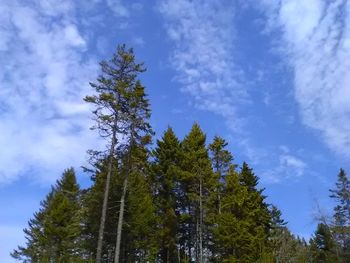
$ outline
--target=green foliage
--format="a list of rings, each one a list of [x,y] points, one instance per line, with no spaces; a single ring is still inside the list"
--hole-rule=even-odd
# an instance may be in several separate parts
[[[63,174],[61,179],[52,187],[51,191],[47,196],[45,200],[41,202],[41,206],[40,211],[34,214],[34,218],[29,221],[29,226],[24,231],[27,241],[26,246],[20,247],[12,253],[13,257],[24,262],[79,262],[81,249],[79,245],[81,233],[80,222],[81,220],[79,211],[80,205],[79,195],[80,193],[79,187],[76,181],[74,170],[72,168],[66,170]]]
[[[233,161],[233,156],[227,149],[227,141],[216,135],[211,144],[206,145],[206,135],[196,123],[181,142],[169,127],[151,153],[149,147],[154,134],[149,122],[151,114],[150,106],[145,90],[137,76],[146,70],[142,63],[137,63],[132,49],[127,49],[125,45],[120,45],[110,60],[101,62],[101,74],[91,86],[94,90],[94,95],[85,97],[85,101],[93,105],[94,127],[107,142],[106,148],[101,151],[91,150],[92,186],[80,192],[72,169],[67,170],[41,204],[41,208],[29,222],[29,227],[24,230],[28,243],[13,252],[13,257],[24,262],[95,262],[112,262],[119,248],[120,262],[294,262],[337,262],[339,256],[345,259],[349,248],[349,181],[342,169],[331,196],[338,202],[334,212],[334,224],[330,227],[320,224],[310,245],[291,234],[277,207],[268,205],[263,194],[264,189],[259,189],[259,179],[245,161],[239,171]]]
[[[336,205],[334,208],[333,221],[331,229],[332,232],[337,245],[339,256],[344,259],[345,263],[347,258],[350,258],[350,182],[344,170],[340,169],[335,186],[335,189],[330,190],[331,194],[330,197],[336,201]]]
[[[169,262],[169,260],[177,257],[177,234],[179,221],[178,200],[180,200],[179,191],[179,175],[181,171],[180,165],[181,159],[181,150],[180,143],[173,130],[169,127],[164,134],[161,140],[157,140],[157,146],[153,152],[154,160],[152,164],[152,177],[153,193],[158,219],[160,229],[158,234],[159,238],[160,255],[159,256],[161,262]]]
[[[265,221],[260,220],[261,215],[265,216],[266,208],[263,202],[263,197],[258,198],[259,192],[257,191],[251,192],[248,187],[240,182],[241,174],[237,173],[232,166],[226,178],[226,185],[223,193],[221,209],[221,213],[217,217],[217,225],[215,232],[216,241],[219,245],[220,249],[218,255],[218,262],[254,262],[258,260],[265,249],[267,237]]]
[[[182,143],[182,154],[180,184],[181,190],[180,209],[181,213],[180,234],[180,245],[183,250],[187,249],[188,258],[195,258],[197,262],[200,262],[205,250],[208,250],[208,244],[210,237],[210,221],[207,216],[210,212],[210,206],[211,194],[216,192],[217,186],[217,179],[212,170],[211,163],[206,146],[206,136],[196,122],[189,133],[184,139]],[[192,247],[194,248],[192,253]]]
[[[317,262],[334,263],[339,261],[337,256],[336,245],[335,241],[329,228],[326,224],[322,223],[318,223],[317,229],[314,236],[310,241],[310,247],[312,255],[312,259]]]

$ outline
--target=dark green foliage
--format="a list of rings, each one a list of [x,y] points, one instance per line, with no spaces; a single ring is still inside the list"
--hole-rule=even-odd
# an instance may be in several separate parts
[[[204,255],[208,249],[208,244],[210,235],[209,228],[210,221],[207,216],[210,212],[210,204],[211,194],[216,192],[217,186],[217,179],[212,170],[211,163],[206,146],[206,136],[196,122],[189,133],[184,139],[182,143],[182,153],[183,151],[181,166],[182,170],[180,179],[181,195],[181,213],[180,234],[181,232],[180,242],[182,250],[186,250],[189,258],[195,258],[198,263],[204,260]]]
[[[344,170],[340,169],[335,187],[335,189],[330,190],[331,194],[330,197],[336,201],[336,205],[334,208],[333,221],[331,229],[333,233],[334,238],[336,242],[339,255],[339,257],[344,259],[345,263],[347,258],[350,263],[350,182]]]
[[[47,196],[45,200],[41,202],[41,206],[40,211],[34,214],[34,218],[29,221],[29,227],[24,230],[26,236],[27,242],[25,247],[20,247],[12,253],[13,257],[24,262],[79,262],[81,249],[79,245],[81,240],[80,215],[79,211],[80,205],[79,195],[80,191],[75,176],[74,170],[71,168],[64,172],[61,179],[53,186],[51,191]]]
[[[266,223],[270,222],[265,220],[268,218],[266,206],[263,202],[263,198],[258,191],[252,191],[245,185],[240,182],[241,174],[237,173],[232,166],[226,178],[226,184],[222,198],[221,212],[217,217],[217,226],[215,230],[216,241],[220,248],[217,262],[256,262],[261,256],[266,248],[268,234],[266,232]]]
[[[179,191],[179,182],[181,154],[180,142],[171,128],[168,128],[161,140],[157,140],[157,146],[153,153],[154,160],[152,166],[152,177],[153,193],[159,224],[160,256],[160,262],[168,262],[172,259],[177,258],[177,235],[179,219],[178,200],[180,200]]]
[[[96,256],[96,247],[100,222],[101,211],[107,173],[107,161],[103,160],[99,164],[95,164],[95,170],[92,176],[93,185],[91,187],[84,191],[83,200],[83,209],[82,207],[83,215],[83,242],[87,259],[88,258],[94,260]],[[103,253],[102,251],[103,258],[112,258],[115,246],[116,226],[119,204],[122,182],[120,176],[114,176],[111,178],[110,191],[108,202],[105,226],[106,231],[103,242]],[[117,167],[113,166],[112,171],[116,172]]]
[[[329,228],[326,224],[322,223],[318,223],[317,229],[314,236],[310,241],[310,246],[313,261],[317,262],[334,263],[339,262],[338,256],[337,255],[336,244],[331,232]]]

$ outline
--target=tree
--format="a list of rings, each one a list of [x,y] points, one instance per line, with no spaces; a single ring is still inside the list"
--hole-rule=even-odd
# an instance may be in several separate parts
[[[123,142],[117,140],[129,135],[130,142],[130,136],[134,131],[130,130],[131,118],[137,119],[138,103],[144,99],[144,89],[137,78],[139,73],[145,72],[142,63],[136,63],[132,49],[127,49],[125,45],[117,46],[117,50],[110,61],[104,61],[100,62],[102,73],[98,78],[96,83],[90,83],[91,87],[96,91],[96,95],[86,96],[85,101],[94,105],[95,109],[93,112],[96,124],[92,129],[97,129],[101,137],[107,139],[107,150],[104,152],[89,151],[92,155],[93,159],[107,159],[107,174],[105,183],[102,209],[100,219],[100,223],[96,253],[96,262],[100,263],[102,256],[102,248],[109,195],[112,173],[116,176],[116,171],[113,171],[113,167],[118,167],[112,163],[119,160],[118,152],[122,149]],[[117,241],[120,240],[121,231],[118,228]],[[121,213],[119,221],[122,221],[123,213]],[[115,253],[120,253],[117,248]],[[125,183],[124,189],[128,186]],[[125,204],[121,203],[121,208]]]
[[[83,191],[82,200],[83,205],[82,210],[83,219],[82,222],[83,230],[82,237],[84,241],[84,247],[86,258],[89,258],[93,262],[96,257],[96,245],[98,241],[98,235],[100,224],[101,211],[102,209],[108,166],[108,158],[94,164],[94,169],[91,176],[92,184],[89,188]],[[118,176],[114,176],[111,178],[109,195],[106,216],[105,227],[102,250],[102,256],[103,260],[112,261],[112,257],[114,256],[116,231],[116,223],[118,220],[119,203],[123,181],[122,178],[118,172]],[[113,166],[112,171],[118,171],[117,167]],[[114,161],[113,164],[116,165],[118,161]]]
[[[26,236],[27,242],[25,247],[20,247],[12,253],[13,257],[24,262],[78,262],[82,261],[80,254],[80,236],[81,232],[80,221],[81,220],[79,211],[80,205],[79,195],[80,193],[79,185],[77,184],[74,170],[71,168],[65,171],[61,177],[52,188],[46,199],[42,201],[40,210],[34,214],[34,218],[29,221],[29,227],[23,230]]]
[[[212,163],[213,169],[218,181],[217,194],[217,210],[220,215],[221,211],[221,197],[222,185],[230,167],[233,157],[231,153],[227,150],[225,149],[228,145],[226,141],[222,138],[217,136],[215,136],[212,143],[208,146]]]
[[[148,152],[146,146],[151,143],[153,132],[151,125],[149,123],[151,112],[145,89],[138,79],[133,85],[129,85],[127,96],[127,110],[125,116],[125,144],[124,153],[122,159],[122,164],[124,176],[124,180],[121,199],[120,200],[120,206],[118,222],[115,259],[114,262],[117,263],[119,262],[121,240],[125,202],[128,186],[128,180],[130,175],[133,174],[145,176],[145,166],[147,162]],[[129,61],[134,61],[134,56],[131,49],[127,56]]]
[[[180,143],[173,130],[169,127],[165,132],[161,140],[157,140],[157,146],[153,151],[152,176],[153,194],[159,223],[160,253],[160,262],[173,262],[178,257],[177,246],[177,235],[179,219],[179,207],[178,203],[181,199],[179,189],[179,175],[181,171],[180,165],[181,163],[181,148]]]
[[[271,248],[272,257],[274,261],[279,263],[290,262],[298,262],[303,263],[309,262],[308,247],[305,241],[295,237],[289,230],[286,225],[288,224],[282,218],[282,214],[280,210],[276,206],[272,205],[270,209],[271,219],[271,227],[269,237],[269,244]]]
[[[339,256],[345,259],[350,257],[350,182],[344,170],[340,169],[335,186],[335,189],[330,190],[331,194],[330,197],[334,199],[338,203],[334,208],[333,221],[331,229],[339,251]]]
[[[328,226],[327,225],[323,223],[319,223],[317,227],[317,229],[314,236],[310,241],[310,247],[313,261],[316,262],[332,263],[339,262],[336,251],[336,245],[330,230]]]
[[[182,143],[182,147],[183,155],[181,167],[182,171],[180,180],[183,195],[181,213],[181,225],[182,235],[181,239],[186,242],[187,252],[189,259],[195,258],[196,262],[204,262],[204,253],[207,253],[207,240],[209,235],[208,230],[208,225],[207,214],[208,216],[210,194],[216,191],[217,186],[216,179],[212,171],[211,163],[208,155],[208,151],[205,144],[206,136],[200,128],[198,124],[195,123],[189,133],[184,139]],[[194,251],[194,255],[192,255],[192,250]]]
[[[265,197],[261,195],[261,190],[256,189],[258,182],[258,177],[256,177],[246,163],[244,163],[240,173],[235,170],[235,166],[231,165],[228,173],[225,178],[225,184],[221,200],[221,213],[217,215],[216,224],[214,231],[215,242],[218,244],[218,253],[215,262],[255,262],[265,255],[268,249],[267,245],[268,241],[269,230],[271,222],[270,214],[264,201]]]
[[[266,196],[263,195],[264,189],[258,189],[259,177],[255,175],[253,171],[245,161],[241,168],[239,179],[240,184],[248,188],[249,195],[250,201],[252,205],[250,208],[253,213],[254,217],[254,221],[257,225],[263,229],[265,234],[265,239],[269,234],[271,223],[271,215],[269,210],[268,205],[265,201]]]

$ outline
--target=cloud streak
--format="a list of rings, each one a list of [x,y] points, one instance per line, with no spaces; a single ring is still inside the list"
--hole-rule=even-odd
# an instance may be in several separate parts
[[[345,0],[335,1],[312,0],[304,2],[290,0],[286,1],[263,1],[261,3],[268,21],[267,26],[268,31],[277,31],[281,33],[281,43],[278,48],[294,70],[294,84],[295,98],[298,102],[300,111],[304,124],[318,131],[329,147],[340,154],[350,157],[350,91],[349,87],[350,83],[350,60],[346,58],[350,57],[350,2]]]
[[[50,182],[58,176],[67,165],[82,165],[86,159],[85,151],[90,147],[96,146],[96,138],[89,128],[91,124],[89,115],[90,111],[82,99],[90,90],[88,83],[97,74],[98,64],[94,58],[87,56],[88,45],[87,41],[79,27],[77,4],[72,1],[64,1],[38,0],[25,4],[18,1],[0,1],[0,10],[2,14],[0,24],[0,55],[2,60],[0,74],[0,143],[1,147],[0,170],[0,183],[7,183],[25,174],[35,175],[35,180]]]
[[[233,107],[248,97],[241,84],[242,76],[242,72],[236,67],[232,51],[234,50],[234,15],[232,6],[228,6],[221,1],[205,1],[197,0],[193,1],[179,0],[171,1],[164,1],[160,3],[159,10],[165,20],[165,24],[167,34],[174,44],[174,48],[170,60],[177,73],[176,78],[183,86],[183,91],[189,94],[194,98],[195,106],[198,108],[208,110],[230,119],[236,116],[236,107]]]

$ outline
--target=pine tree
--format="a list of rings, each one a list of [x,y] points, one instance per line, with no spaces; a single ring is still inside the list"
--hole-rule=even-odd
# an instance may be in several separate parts
[[[181,184],[183,195],[181,214],[182,220],[181,224],[182,238],[182,245],[187,247],[187,254],[190,260],[193,258],[198,262],[204,262],[204,254],[208,254],[208,236],[210,236],[208,232],[208,221],[207,219],[210,193],[215,192],[217,186],[215,177],[212,171],[211,164],[205,143],[206,137],[196,122],[189,133],[184,139],[182,143],[183,156],[181,168],[182,167]],[[194,250],[194,256],[192,253]]]
[[[216,243],[219,245],[216,262],[255,262],[263,257],[270,258],[266,254],[268,249],[267,246],[269,229],[271,222],[270,214],[264,201],[265,197],[261,195],[261,190],[255,189],[258,183],[258,179],[253,173],[246,163],[244,164],[240,173],[236,172],[233,164],[225,178],[225,185],[221,200],[221,213],[217,215],[217,225],[214,231]]]
[[[101,137],[107,139],[107,150],[103,152],[90,151],[93,159],[97,159],[97,163],[103,159],[107,159],[107,173],[105,183],[102,209],[100,219],[100,223],[96,253],[96,262],[100,263],[102,258],[104,232],[107,212],[111,179],[112,175],[117,177],[117,171],[112,169],[119,166],[113,163],[120,160],[120,151],[125,152],[124,142],[117,140],[126,136],[129,144],[134,140],[132,136],[138,128],[135,126],[142,126],[146,127],[149,124],[144,124],[142,118],[145,117],[149,118],[149,116],[143,116],[139,118],[139,114],[144,114],[149,115],[148,102],[144,97],[144,89],[137,78],[139,73],[145,72],[142,63],[136,63],[134,54],[132,49],[128,49],[123,45],[117,47],[117,50],[110,61],[103,61],[100,63],[102,72],[96,83],[90,83],[91,87],[96,91],[96,95],[88,96],[85,98],[85,102],[92,103],[95,107],[94,113],[96,124],[93,128],[98,130]],[[119,251],[121,230],[121,225],[123,221],[124,202],[122,200],[120,206],[120,211],[117,235],[116,255]],[[125,198],[127,183],[127,179],[124,179],[123,193],[121,199]]]
[[[226,141],[222,138],[217,136],[215,136],[212,143],[208,146],[210,153],[211,160],[215,175],[216,175],[218,183],[217,192],[217,211],[220,215],[221,211],[221,197],[222,185],[224,181],[226,174],[227,174],[233,159],[232,155],[229,151],[225,149],[228,145]]]
[[[326,224],[322,223],[318,223],[317,229],[314,236],[310,241],[310,247],[312,255],[312,258],[313,262],[335,263],[340,261],[339,260],[337,256],[335,240],[334,240],[331,232],[329,228]]]
[[[334,199],[338,203],[334,208],[333,223],[331,229],[334,237],[337,244],[338,250],[340,255],[339,256],[343,258],[350,258],[350,182],[344,170],[340,169],[335,187],[335,189],[330,190],[331,194],[330,197]]]
[[[217,225],[215,232],[216,241],[219,245],[220,248],[216,262],[253,262],[258,260],[261,252],[260,249],[261,230],[255,223],[252,214],[255,211],[250,211],[251,202],[249,194],[248,188],[240,184],[239,179],[239,175],[232,166],[226,178],[225,188],[223,193],[222,200],[221,212],[217,217]]]
[[[80,191],[78,184],[77,184],[74,170],[71,168],[65,171],[61,177],[52,188],[46,199],[42,201],[40,211],[34,214],[34,218],[29,221],[29,227],[23,230],[26,236],[27,242],[25,247],[20,247],[12,253],[13,257],[24,262],[78,262],[82,261],[80,251],[80,237],[81,231],[80,222],[81,220],[79,211],[80,205],[79,195]]]
[[[250,208],[253,213],[254,217],[254,221],[258,226],[262,228],[265,235],[264,239],[266,239],[269,234],[270,229],[271,225],[271,215],[269,210],[268,205],[265,201],[266,196],[263,195],[264,189],[258,189],[259,178],[255,175],[253,171],[245,161],[241,168],[239,179],[241,185],[247,187],[249,193],[250,199],[252,205]]]
[[[176,238],[178,229],[179,217],[178,201],[181,200],[179,189],[179,181],[181,154],[180,142],[176,136],[173,130],[169,127],[165,132],[162,139],[157,141],[157,146],[153,153],[154,160],[152,166],[152,175],[153,193],[159,222],[160,254],[160,262],[174,262],[178,255]]]
[[[122,159],[122,166],[124,177],[123,187],[121,196],[117,231],[116,250],[114,263],[118,263],[120,259],[120,252],[122,228],[124,223],[123,218],[125,207],[126,198],[128,186],[128,182],[130,175],[135,174],[141,176],[146,176],[146,171],[145,167],[147,163],[148,153],[146,146],[151,143],[153,131],[149,122],[151,112],[149,102],[145,93],[145,89],[137,79],[135,85],[129,86],[127,96],[128,107],[125,116],[125,140],[124,153]],[[134,60],[133,55],[130,55],[132,60]]]
[[[98,241],[98,233],[100,225],[100,219],[102,207],[108,167],[108,159],[99,161],[99,163],[95,163],[91,178],[93,183],[91,187],[83,191],[82,201],[83,205],[82,211],[83,217],[82,225],[83,225],[83,237],[86,256],[88,258],[93,262],[96,257],[96,245]],[[105,225],[102,254],[102,259],[105,261],[112,261],[115,249],[116,223],[118,220],[118,212],[122,186],[123,182],[121,176],[113,176],[111,179]],[[117,167],[113,166],[113,171],[117,171]],[[113,162],[114,166],[117,162],[117,161]]]

